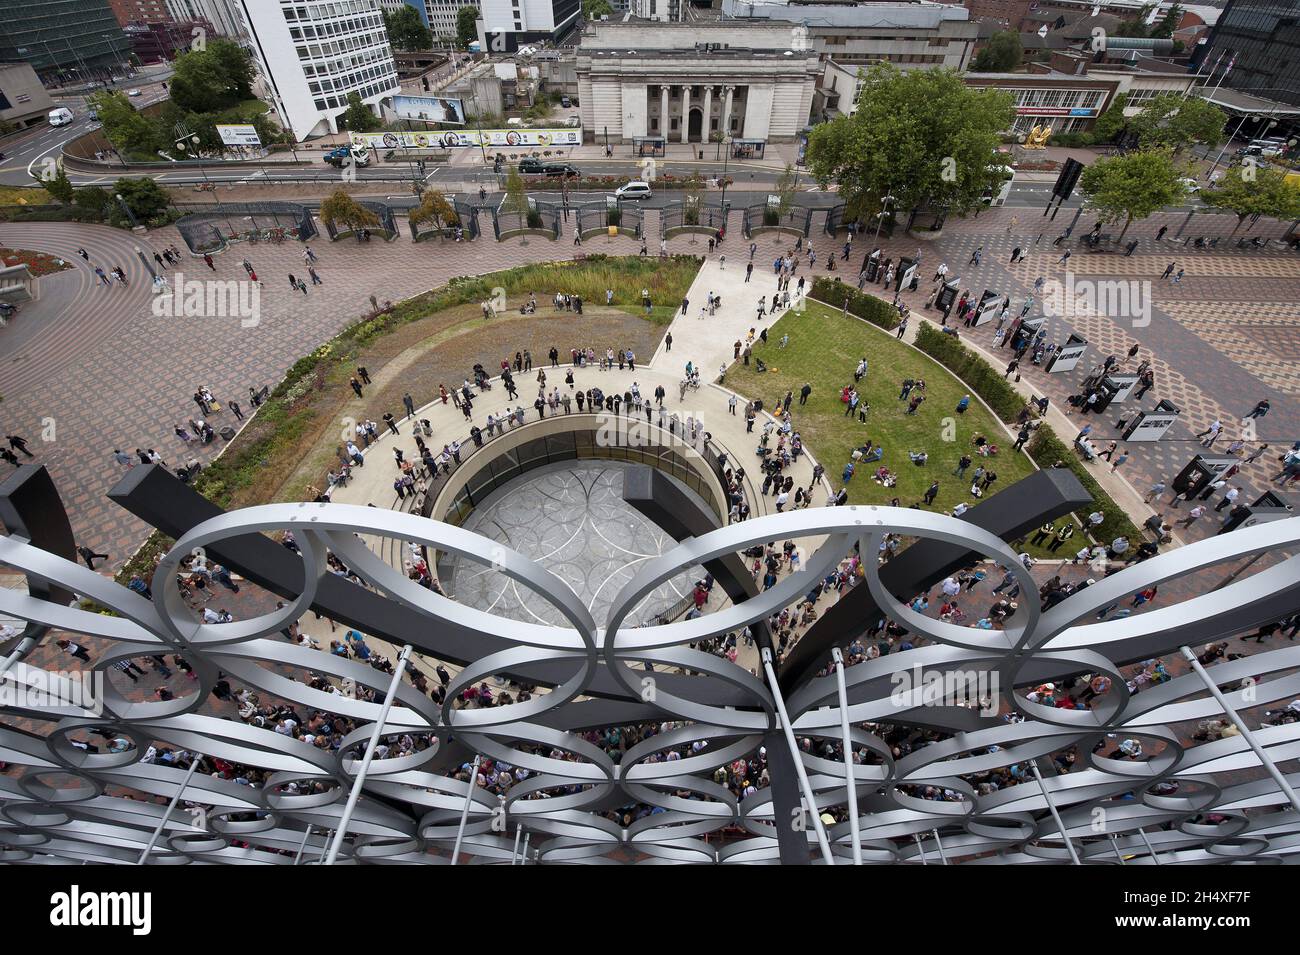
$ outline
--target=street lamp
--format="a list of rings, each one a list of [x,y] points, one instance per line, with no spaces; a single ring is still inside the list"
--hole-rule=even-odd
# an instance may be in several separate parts
[[[133,229],[138,228],[138,223],[132,211],[120,193],[116,193],[114,197],[128,217]],[[139,251],[137,246],[137,252]]]
[[[877,213],[877,225],[874,241],[878,243],[880,232],[883,225],[883,221],[888,211],[889,204],[897,201],[897,199],[891,195],[887,195],[881,198],[881,211]]]
[[[199,162],[199,167],[204,179],[205,185],[209,186],[214,195],[217,206],[220,207],[220,200],[215,187],[207,175],[205,166],[202,162],[199,148],[200,138],[198,134],[192,134],[188,137],[183,137],[177,140],[175,144],[178,149],[184,153],[189,149],[193,153],[195,160]]]

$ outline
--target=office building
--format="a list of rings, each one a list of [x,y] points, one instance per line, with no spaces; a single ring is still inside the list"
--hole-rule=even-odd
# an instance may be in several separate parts
[[[55,107],[52,98],[42,85],[30,64],[22,62],[0,63],[0,128],[23,128],[44,123],[49,111]]]
[[[524,46],[533,46],[549,42],[556,43],[568,35],[577,24],[581,13],[580,0],[481,0],[480,39],[484,51],[490,53],[513,52]]]
[[[338,117],[346,110],[348,94],[355,93],[378,114],[380,100],[400,92],[395,63],[377,0],[296,0],[291,4],[270,3],[265,0],[239,0],[239,9],[251,49],[282,123],[299,140],[338,131]]]
[[[242,22],[236,7],[238,0],[165,0],[173,19],[179,22],[192,22],[205,21],[211,24],[216,35],[236,39],[245,39],[242,27]]]
[[[130,47],[107,0],[0,0],[0,61],[26,61],[42,78],[76,82],[106,79],[111,72],[122,73]]]
[[[1300,3],[1295,0],[1231,0],[1216,21],[1208,43],[1201,46],[1196,62],[1208,76],[1212,67],[1217,67],[1216,75],[1209,81],[1216,84],[1221,77],[1224,86],[1263,98],[1300,106]]]
[[[109,0],[109,4],[118,23],[124,27],[133,24],[144,24],[166,22],[175,20],[166,0]]]

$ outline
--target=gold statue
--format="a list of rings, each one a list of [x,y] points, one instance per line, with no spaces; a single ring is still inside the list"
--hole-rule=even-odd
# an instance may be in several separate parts
[[[1041,126],[1036,124],[1026,136],[1023,147],[1027,149],[1041,149],[1045,148],[1053,130],[1050,125],[1043,125]]]

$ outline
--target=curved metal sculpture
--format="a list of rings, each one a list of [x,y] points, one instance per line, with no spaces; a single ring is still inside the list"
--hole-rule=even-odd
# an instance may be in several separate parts
[[[641,569],[598,621],[561,579],[525,557],[456,527],[401,513],[339,504],[274,504],[223,514],[174,481],[176,540],[154,574],[152,602],[17,534],[0,540],[0,562],[28,575],[30,593],[0,590],[0,612],[48,628],[112,641],[93,666],[106,674],[117,660],[166,652],[186,659],[197,677],[188,697],[134,702],[106,684],[102,714],[67,704],[10,708],[0,735],[0,759],[24,770],[0,779],[0,862],[290,863],[323,860],[329,832],[344,827],[343,862],[449,864],[453,842],[475,863],[515,862],[520,831],[528,834],[527,860],[551,863],[807,863],[823,838],[822,860],[867,862],[1061,863],[1282,861],[1300,851],[1300,805],[1272,764],[1300,751],[1300,722],[1194,746],[1174,729],[1179,724],[1300,696],[1300,645],[1258,654],[1213,668],[1214,683],[1234,688],[1218,701],[1195,671],[1131,697],[1118,668],[1128,662],[1240,632],[1300,608],[1300,557],[1282,557],[1266,570],[1161,609],[1099,624],[1097,611],[1143,588],[1260,552],[1280,554],[1300,543],[1300,519],[1266,523],[1178,549],[1113,574],[1042,613],[1033,600],[1005,631],[961,627],[913,612],[907,591],[872,561],[843,604],[876,608],[930,644],[835,671],[804,661],[782,687],[694,645],[765,619],[796,600],[852,551],[875,555],[886,534],[902,534],[951,561],[973,554],[1008,566],[1027,594],[1038,589],[1013,548],[977,523],[913,509],[854,506],[778,513],[688,538]],[[380,704],[315,689],[294,677],[308,672],[384,692],[389,675],[358,662],[286,643],[276,634],[311,608],[462,667],[446,697],[496,674],[516,674],[542,687],[527,701],[476,710],[439,706],[405,682],[398,685],[381,734],[425,734],[436,743],[406,756],[361,764]],[[786,539],[818,540],[802,571],[713,613],[666,625],[629,628],[623,623],[640,598],[683,568],[724,561],[753,544]],[[556,607],[567,626],[527,625],[462,605],[417,585],[374,556],[357,534],[417,541],[493,566]],[[336,751],[206,713],[204,704],[220,673],[267,695],[350,717],[358,726]],[[287,599],[284,608],[226,625],[197,623],[171,583],[180,561],[197,547]],[[715,770],[780,742],[782,706],[795,736],[814,743],[799,753],[807,822],[789,767],[770,754],[771,783],[742,799],[712,778]],[[261,790],[142,760],[153,742],[272,771]],[[1088,710],[1055,709],[1029,699],[1029,687],[1081,673],[1108,675],[1114,688]],[[476,753],[529,772],[501,798],[444,773]],[[582,736],[584,729],[654,722],[661,730],[614,757]],[[989,675],[996,690],[982,711],[955,704],[919,674],[961,688],[972,673]],[[6,521],[18,519],[16,489],[31,480],[26,507],[62,508],[32,468],[0,490]],[[898,756],[866,723],[938,729],[943,739]],[[1091,752],[1108,733],[1143,740],[1155,754],[1142,763]],[[1026,767],[1021,784],[981,793],[969,776],[1012,765]],[[124,789],[203,805],[193,817],[119,795]],[[91,753],[74,744],[88,730],[126,741],[118,752]],[[139,469],[113,496],[122,500],[169,477]],[[862,761],[850,764],[856,815],[846,818],[845,733]],[[819,662],[854,632],[841,624],[813,653]],[[327,571],[330,552],[367,582],[365,589]],[[18,685],[47,681],[44,672],[16,661],[10,675]],[[1048,756],[1077,746],[1079,766],[1059,775]],[[111,616],[58,601],[61,587],[114,612]],[[291,529],[302,553],[294,555],[262,535]],[[655,809],[626,824],[616,814],[629,804]],[[365,779],[354,813],[343,805],[359,774]],[[1237,770],[1252,778],[1227,784],[1223,774]],[[712,840],[729,826],[748,835]]]

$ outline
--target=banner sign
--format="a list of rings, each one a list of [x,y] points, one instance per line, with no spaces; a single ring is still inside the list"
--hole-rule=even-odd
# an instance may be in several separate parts
[[[536,146],[540,147],[577,146],[582,143],[582,129],[503,129],[454,131],[450,130],[409,133],[352,133],[351,138],[353,145],[382,149],[415,148],[444,148],[451,149],[465,147],[505,147]]]
[[[262,145],[256,129],[253,125],[241,125],[217,125],[216,129],[223,144],[229,146],[246,146],[257,147]]]
[[[1067,342],[1056,351],[1046,368],[1047,373],[1057,373],[1071,370],[1075,368],[1087,350],[1088,344],[1087,340],[1071,333]]]
[[[393,98],[393,109],[397,116],[402,119],[422,122],[451,124],[464,126],[466,122],[462,100],[457,98],[427,97],[398,95]]]

